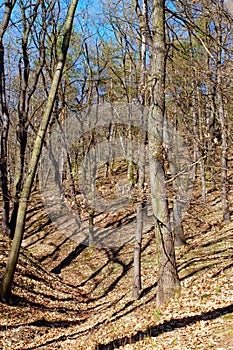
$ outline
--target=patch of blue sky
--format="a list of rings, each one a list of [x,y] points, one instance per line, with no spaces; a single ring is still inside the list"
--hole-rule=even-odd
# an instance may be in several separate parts
[[[113,37],[112,30],[111,26],[107,22],[104,13],[104,1],[83,0],[79,0],[78,6],[75,18],[74,27],[75,30],[81,32],[84,39],[85,37],[90,38],[101,38],[104,40],[110,37]]]

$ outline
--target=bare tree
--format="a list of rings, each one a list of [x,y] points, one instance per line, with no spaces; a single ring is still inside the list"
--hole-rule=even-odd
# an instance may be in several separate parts
[[[16,160],[14,176],[13,205],[10,222],[11,238],[13,238],[17,216],[20,195],[24,178],[26,165],[25,160],[28,138],[28,130],[30,123],[30,112],[33,108],[31,102],[35,92],[37,91],[36,88],[40,81],[40,77],[45,63],[45,39],[46,37],[45,32],[47,28],[46,19],[46,8],[43,1],[38,0],[33,6],[31,6],[20,1],[20,6],[22,17],[23,33],[21,41],[21,46],[22,56],[20,56],[18,65],[19,69],[19,85],[18,116],[18,122],[16,134],[17,134]],[[33,40],[39,52],[39,56],[37,68],[35,72],[32,72],[32,68],[30,66],[30,53],[29,44]],[[40,5],[43,8],[41,9],[42,15],[42,27],[36,30],[34,25],[38,15]],[[37,44],[33,35],[38,35],[38,30],[40,30],[40,39]]]
[[[149,100],[150,106],[150,110],[148,124],[149,152],[150,174],[150,179],[152,206],[155,222],[155,228],[157,243],[158,265],[159,269],[158,274],[158,284],[157,303],[160,304],[175,296],[180,291],[180,285],[176,266],[173,233],[168,206],[167,190],[164,163],[163,132],[165,117],[165,64],[166,60],[165,37],[165,1],[156,0],[152,1],[151,20],[149,18],[147,2],[144,2],[144,12],[141,11],[139,1],[134,0],[134,5],[138,18],[141,32],[144,36],[148,45],[151,59],[150,64],[150,75],[148,80],[150,85],[150,96]]]
[[[218,44],[217,51],[216,82],[217,83],[216,90],[216,94],[218,109],[218,116],[220,121],[221,129],[221,178],[222,200],[223,220],[226,222],[230,222],[230,215],[228,193],[228,174],[227,170],[228,160],[228,150],[227,115],[225,109],[223,88],[222,65],[224,64],[223,51],[222,49],[223,45],[222,24],[223,26],[221,12],[222,11],[221,2],[218,5],[218,20],[216,24],[217,44]],[[229,3],[228,1],[228,7],[231,8]]]
[[[157,243],[158,265],[158,279],[157,302],[159,304],[167,301],[178,294],[180,290],[180,285],[177,270],[175,256],[174,242],[168,207],[166,182],[164,162],[163,132],[165,113],[165,59],[166,55],[165,46],[165,0],[154,0],[152,3],[152,36],[153,40],[151,50],[152,59],[151,60],[151,89],[152,101],[148,124],[148,130],[150,157],[150,177],[152,205],[155,222],[155,228]]]
[[[133,296],[134,299],[138,299],[140,295],[141,287],[142,289],[141,276],[141,250],[143,227],[144,196],[145,170],[145,160],[146,124],[146,117],[143,112],[144,111],[142,108],[141,117],[141,122],[139,134],[139,145],[138,184],[138,188],[139,196],[136,210],[137,214],[137,223],[135,235],[134,262],[134,273]],[[142,106],[146,106],[146,81],[147,77],[146,70],[146,65],[147,61],[146,56],[147,49],[146,47],[147,43],[145,30],[141,30],[141,34],[140,67],[140,86],[139,90],[140,98],[140,102]],[[148,15],[148,9],[147,0],[144,0],[142,6],[142,15],[145,21]]]
[[[0,26],[0,92],[1,132],[1,159],[0,163],[1,181],[2,194],[3,198],[2,221],[2,230],[3,234],[8,235],[9,233],[9,227],[10,197],[8,185],[8,136],[10,119],[9,112],[7,104],[6,89],[5,82],[5,66],[4,59],[5,61],[4,52],[4,35],[8,27],[13,9],[16,2],[16,0],[12,1],[5,1],[4,8],[5,6],[4,13]]]
[[[23,187],[19,204],[16,226],[14,237],[5,272],[1,283],[0,296],[1,300],[5,302],[10,302],[12,294],[11,292],[13,279],[18,258],[24,230],[27,205],[34,179],[45,136],[52,113],[59,85],[63,71],[69,46],[75,11],[79,0],[72,0],[70,4],[63,30],[63,37],[61,49],[55,72],[54,72],[52,84],[48,98],[46,107],[34,144],[25,182]]]

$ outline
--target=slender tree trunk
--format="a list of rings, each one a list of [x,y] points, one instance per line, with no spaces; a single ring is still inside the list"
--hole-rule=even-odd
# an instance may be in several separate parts
[[[142,288],[141,277],[141,244],[142,240],[143,222],[143,203],[140,201],[137,205],[137,223],[135,237],[134,258],[134,273],[133,294],[133,299],[135,300],[139,298],[141,289]]]
[[[139,155],[138,192],[139,197],[138,199],[136,217],[137,222],[135,236],[134,261],[134,272],[133,295],[133,299],[138,299],[140,295],[141,287],[142,289],[141,276],[141,250],[143,227],[143,221],[144,199],[144,193],[145,171],[145,143],[146,139],[145,126],[145,116],[142,109],[141,118],[141,125],[139,135]],[[145,106],[146,72],[146,35],[144,30],[141,30],[141,64],[140,87],[140,101],[142,106]],[[146,19],[148,11],[147,4],[147,0],[143,0],[142,16]]]
[[[224,222],[230,222],[230,215],[228,193],[228,176],[227,172],[228,160],[228,145],[227,126],[226,111],[225,113],[224,104],[223,93],[222,88],[223,82],[221,70],[222,60],[223,62],[222,53],[222,46],[223,46],[221,30],[221,22],[217,25],[217,39],[218,43],[217,62],[217,86],[216,95],[218,107],[218,116],[220,121],[221,129],[221,178],[222,200],[222,204],[223,218]],[[223,19],[218,20],[221,21]]]
[[[51,89],[48,98],[46,109],[41,122],[34,144],[26,178],[25,183],[24,183],[20,200],[14,237],[5,272],[3,276],[0,293],[0,297],[2,301],[9,302],[11,298],[11,294],[12,284],[21,245],[25,223],[27,205],[36,171],[48,125],[51,117],[59,83],[61,78],[69,45],[75,11],[79,0],[72,0],[68,12],[63,31],[63,39],[61,51],[53,78]]]
[[[104,177],[106,178],[110,175],[111,171],[111,165],[110,167],[111,161],[111,159],[110,148],[111,150],[110,146],[108,148],[109,152],[107,156],[107,158],[105,164],[105,168]],[[108,141],[109,145],[111,144],[114,134],[114,124],[113,126],[111,122],[109,125],[109,126],[107,138],[107,143]]]
[[[5,1],[5,10],[2,21],[0,25],[0,98],[1,128],[1,142],[0,146],[1,158],[0,162],[1,184],[3,205],[2,212],[2,233],[5,235],[9,235],[10,231],[9,226],[10,202],[10,195],[8,187],[8,135],[10,119],[7,104],[6,98],[5,77],[4,51],[3,38],[9,23],[12,11],[16,1],[14,0],[12,1]]]
[[[206,181],[206,150],[204,137],[203,133],[204,121],[203,116],[203,112],[201,108],[201,100],[200,95],[199,86],[197,86],[196,91],[196,106],[198,114],[199,130],[199,135],[200,151],[199,156],[200,160],[200,173],[201,177],[202,193],[202,199],[204,204],[206,204],[206,196],[207,192]]]
[[[195,63],[194,54],[194,50],[192,42],[193,37],[191,31],[189,31],[189,36],[191,56],[190,58],[191,62],[193,68],[191,72],[192,95],[191,100],[192,98],[192,109],[191,107],[192,115],[193,128],[194,150],[194,161],[195,167],[194,172],[194,176],[196,176],[198,163],[199,161],[201,181],[202,197],[203,203],[206,203],[206,189],[205,166],[205,160],[203,157],[204,152],[201,152],[200,146],[202,148],[204,143],[203,140],[203,133],[202,129],[203,127],[202,120],[202,116],[200,96],[198,83],[198,79],[196,75]]]
[[[172,228],[175,242],[175,246],[180,246],[186,244],[182,222],[182,212],[186,202],[187,196],[188,184],[189,182],[187,178],[188,174],[183,176],[180,175],[184,170],[181,165],[176,158],[176,154],[179,152],[177,146],[179,147],[179,134],[178,130],[174,129],[170,130],[168,125],[167,118],[164,118],[163,127],[163,141],[166,146],[166,156],[171,174],[172,180],[172,185],[176,193],[174,200],[172,214],[171,212],[170,218],[172,222]]]
[[[200,118],[200,113],[198,113],[198,107],[199,103],[198,98],[196,93],[197,87],[196,80],[194,76],[193,77],[193,81],[192,85],[193,85],[192,106],[192,114],[194,145],[194,160],[195,168],[194,173],[196,177],[198,163],[199,163],[200,169],[201,183],[202,197],[203,203],[206,203],[206,188],[205,169],[205,160],[203,159],[203,155],[200,151],[201,138],[202,130],[201,131],[202,126],[199,119],[197,119]],[[198,120],[199,120],[199,124],[198,125]]]
[[[228,189],[228,176],[227,172],[228,160],[228,143],[226,119],[226,114],[224,108],[223,98],[220,89],[221,79],[219,75],[218,78],[218,90],[217,94],[218,106],[218,113],[221,126],[221,135],[222,139],[221,146],[221,177],[222,199],[222,204],[223,218],[224,222],[230,222],[230,212],[229,208]]]
[[[167,301],[178,294],[180,290],[180,285],[177,270],[175,256],[174,242],[168,207],[166,182],[164,165],[163,134],[165,107],[165,0],[154,0],[152,3],[153,12],[152,13],[152,27],[153,39],[151,71],[151,79],[153,83],[151,92],[153,101],[149,118],[148,127],[150,158],[150,179],[151,187],[152,205],[155,222],[155,228],[157,243],[158,265],[158,280],[157,303],[160,304]]]
[[[136,212],[136,218],[137,222],[135,236],[134,260],[134,276],[133,293],[133,297],[135,300],[139,298],[142,286],[141,281],[141,246],[142,242],[143,224],[143,215],[145,202],[144,193],[145,171],[145,143],[146,135],[143,126],[140,131],[139,152],[139,160],[138,164],[139,168],[138,181],[138,200]],[[142,125],[144,125],[145,121],[144,119],[145,117],[142,112]]]
[[[19,124],[17,132],[17,137],[18,145],[17,150],[18,154],[17,155],[16,166],[14,187],[14,191],[13,195],[14,199],[13,206],[10,223],[10,228],[11,232],[10,234],[11,238],[13,238],[16,222],[18,209],[19,205],[19,201],[20,193],[22,188],[24,168],[25,164],[25,155],[27,140],[27,129],[26,125],[27,117],[27,94],[29,75],[29,62],[27,46],[27,36],[28,32],[26,30],[26,34],[24,36],[22,45],[23,57],[23,70],[21,67],[21,58],[19,63],[20,77],[20,93],[18,109],[19,119]]]
[[[19,199],[24,177],[25,165],[25,155],[27,143],[28,124],[29,104],[30,98],[35,90],[42,66],[41,65],[36,75],[32,86],[31,87],[31,92],[29,92],[30,62],[29,63],[28,47],[29,37],[32,30],[32,26],[34,23],[38,13],[38,9],[40,5],[41,1],[37,0],[33,7],[33,13],[29,23],[27,22],[26,9],[27,6],[20,2],[20,6],[22,15],[23,35],[21,46],[22,50],[22,56],[19,61],[19,87],[20,85],[18,108],[18,117],[17,140],[18,143],[17,148],[14,188],[13,197],[13,207],[10,222],[10,236],[13,238],[16,222],[19,203]],[[44,52],[40,50],[40,61],[45,62]],[[42,37],[44,40],[44,32]]]
[[[89,214],[89,241],[88,243],[90,247],[93,246],[95,241],[94,236],[94,213],[95,215],[94,209],[92,209]]]

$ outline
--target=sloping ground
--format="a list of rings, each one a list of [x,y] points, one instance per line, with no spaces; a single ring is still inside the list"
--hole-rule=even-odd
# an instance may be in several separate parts
[[[143,285],[142,297],[137,301],[132,301],[132,270],[133,244],[117,249],[102,249],[78,244],[58,232],[42,210],[39,197],[33,196],[34,207],[28,211],[28,225],[15,279],[14,292],[17,297],[15,306],[0,305],[0,348],[5,350],[54,349],[176,349],[188,350],[195,349],[233,349],[233,224],[222,225],[221,216],[221,204],[216,190],[207,195],[208,205],[203,206],[197,194],[185,219],[185,230],[189,243],[184,247],[177,249],[177,259],[182,287],[180,298],[169,303],[158,310],[155,303],[156,287],[156,251],[153,230],[144,233],[142,263]],[[9,245],[7,241],[0,236],[0,265],[2,270],[6,261]]]

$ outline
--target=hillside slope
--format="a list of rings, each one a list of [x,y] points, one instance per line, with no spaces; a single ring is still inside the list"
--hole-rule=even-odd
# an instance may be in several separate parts
[[[117,249],[101,249],[97,247],[88,247],[77,243],[59,233],[42,210],[39,194],[33,196],[33,205],[28,211],[26,231],[14,284],[14,292],[18,299],[14,306],[0,305],[0,348],[5,350],[10,349],[18,350],[41,349],[153,349],[180,350],[203,349],[233,349],[233,223],[223,225],[221,218],[221,204],[218,198],[218,191],[210,191],[207,196],[207,205],[203,206],[197,192],[185,219],[185,231],[188,238],[188,245],[177,249],[177,259],[182,288],[180,299],[172,301],[158,310],[155,303],[156,287],[156,251],[154,234],[152,228],[145,233],[143,239],[142,271],[143,283],[142,297],[137,301],[132,300],[133,244]],[[0,266],[3,271],[9,248],[9,242],[0,235]]]

